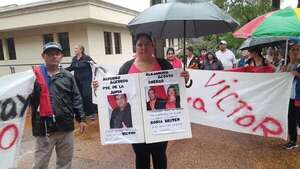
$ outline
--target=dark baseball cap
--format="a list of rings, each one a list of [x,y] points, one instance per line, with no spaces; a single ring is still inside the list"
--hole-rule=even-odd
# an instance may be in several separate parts
[[[63,53],[63,51],[62,46],[58,43],[54,42],[50,42],[46,44],[43,46],[43,53],[44,53],[49,49],[56,49]]]

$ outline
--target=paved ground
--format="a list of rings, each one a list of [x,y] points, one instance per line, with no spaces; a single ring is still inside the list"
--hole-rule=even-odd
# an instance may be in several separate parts
[[[292,150],[283,150],[280,146],[284,141],[277,139],[271,139],[243,134],[197,125],[192,125],[193,139],[169,142],[167,153],[168,153],[168,161],[169,169],[300,169],[300,148]],[[81,135],[75,132],[76,139],[75,142],[75,152],[73,162],[73,169],[134,169],[134,155],[130,145],[120,145],[100,146],[98,122],[89,123],[87,134]],[[21,151],[19,157],[19,169],[30,169],[33,162],[34,141],[31,135],[30,126],[27,125],[22,142]],[[50,164],[50,169],[54,168],[55,164],[55,157],[53,154]]]

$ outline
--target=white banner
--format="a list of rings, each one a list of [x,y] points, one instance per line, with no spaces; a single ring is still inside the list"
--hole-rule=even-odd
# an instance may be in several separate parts
[[[24,72],[18,73],[11,75],[5,76],[0,78],[0,140],[0,163],[1,169],[16,168],[16,158],[20,145],[20,141],[22,137],[24,126],[24,122],[26,109],[28,104],[28,97],[32,92],[35,77],[32,71],[28,71]]]
[[[187,94],[188,104],[190,109],[192,122],[205,125],[249,134],[287,139],[288,131],[287,133],[288,108],[293,76],[288,73],[242,73],[232,72],[210,71],[189,70],[191,78],[193,81],[192,87],[187,89]]]

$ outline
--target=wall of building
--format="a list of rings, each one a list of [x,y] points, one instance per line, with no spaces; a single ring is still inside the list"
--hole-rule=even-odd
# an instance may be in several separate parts
[[[132,39],[130,34],[126,28],[93,23],[73,23],[75,24],[70,24],[53,26],[31,29],[20,31],[14,31],[10,32],[0,33],[0,38],[4,42],[7,37],[8,38],[14,38],[17,60],[8,60],[8,54],[5,50],[5,61],[0,61],[0,65],[23,64],[35,64],[44,63],[41,57],[43,42],[43,34],[54,34],[54,40],[58,41],[57,37],[57,33],[64,32],[69,32],[69,39],[71,56],[75,56],[73,51],[75,45],[80,44],[84,46],[87,54],[91,56],[97,63],[104,65],[113,65],[119,67],[123,63],[128,60],[132,58]],[[111,32],[116,32],[121,33],[121,40],[122,50],[121,54],[115,54],[114,39],[112,35],[113,54],[109,55],[105,55],[104,38],[104,31]],[[0,67],[0,76],[11,73],[9,67]],[[32,68],[30,66],[18,66],[14,68],[16,72],[27,70]],[[63,62],[71,62],[71,57],[64,57]],[[4,43],[4,50],[6,48]]]
[[[130,34],[126,28],[109,26],[105,25],[93,24],[88,24],[87,28],[88,36],[88,42],[90,47],[89,54],[94,58],[97,63],[111,65],[120,65],[126,61],[132,58],[133,55],[132,38]],[[107,55],[105,53],[104,36],[104,32],[110,32],[113,34],[114,32],[122,34],[121,35],[121,43],[122,47],[121,52],[120,54],[116,54],[115,49],[114,39],[112,34],[112,47],[113,51],[112,54]]]

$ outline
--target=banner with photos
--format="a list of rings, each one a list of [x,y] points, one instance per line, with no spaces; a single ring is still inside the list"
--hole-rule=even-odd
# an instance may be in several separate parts
[[[97,95],[96,102],[98,102],[99,116],[101,139],[102,144],[115,144],[148,143],[180,139],[191,137],[191,129],[188,111],[186,111],[187,104],[185,94],[184,79],[178,76],[180,75],[180,70],[172,70],[168,71],[161,71],[146,73],[122,75],[108,76],[97,76],[96,78],[100,83],[99,90],[96,90]]]

